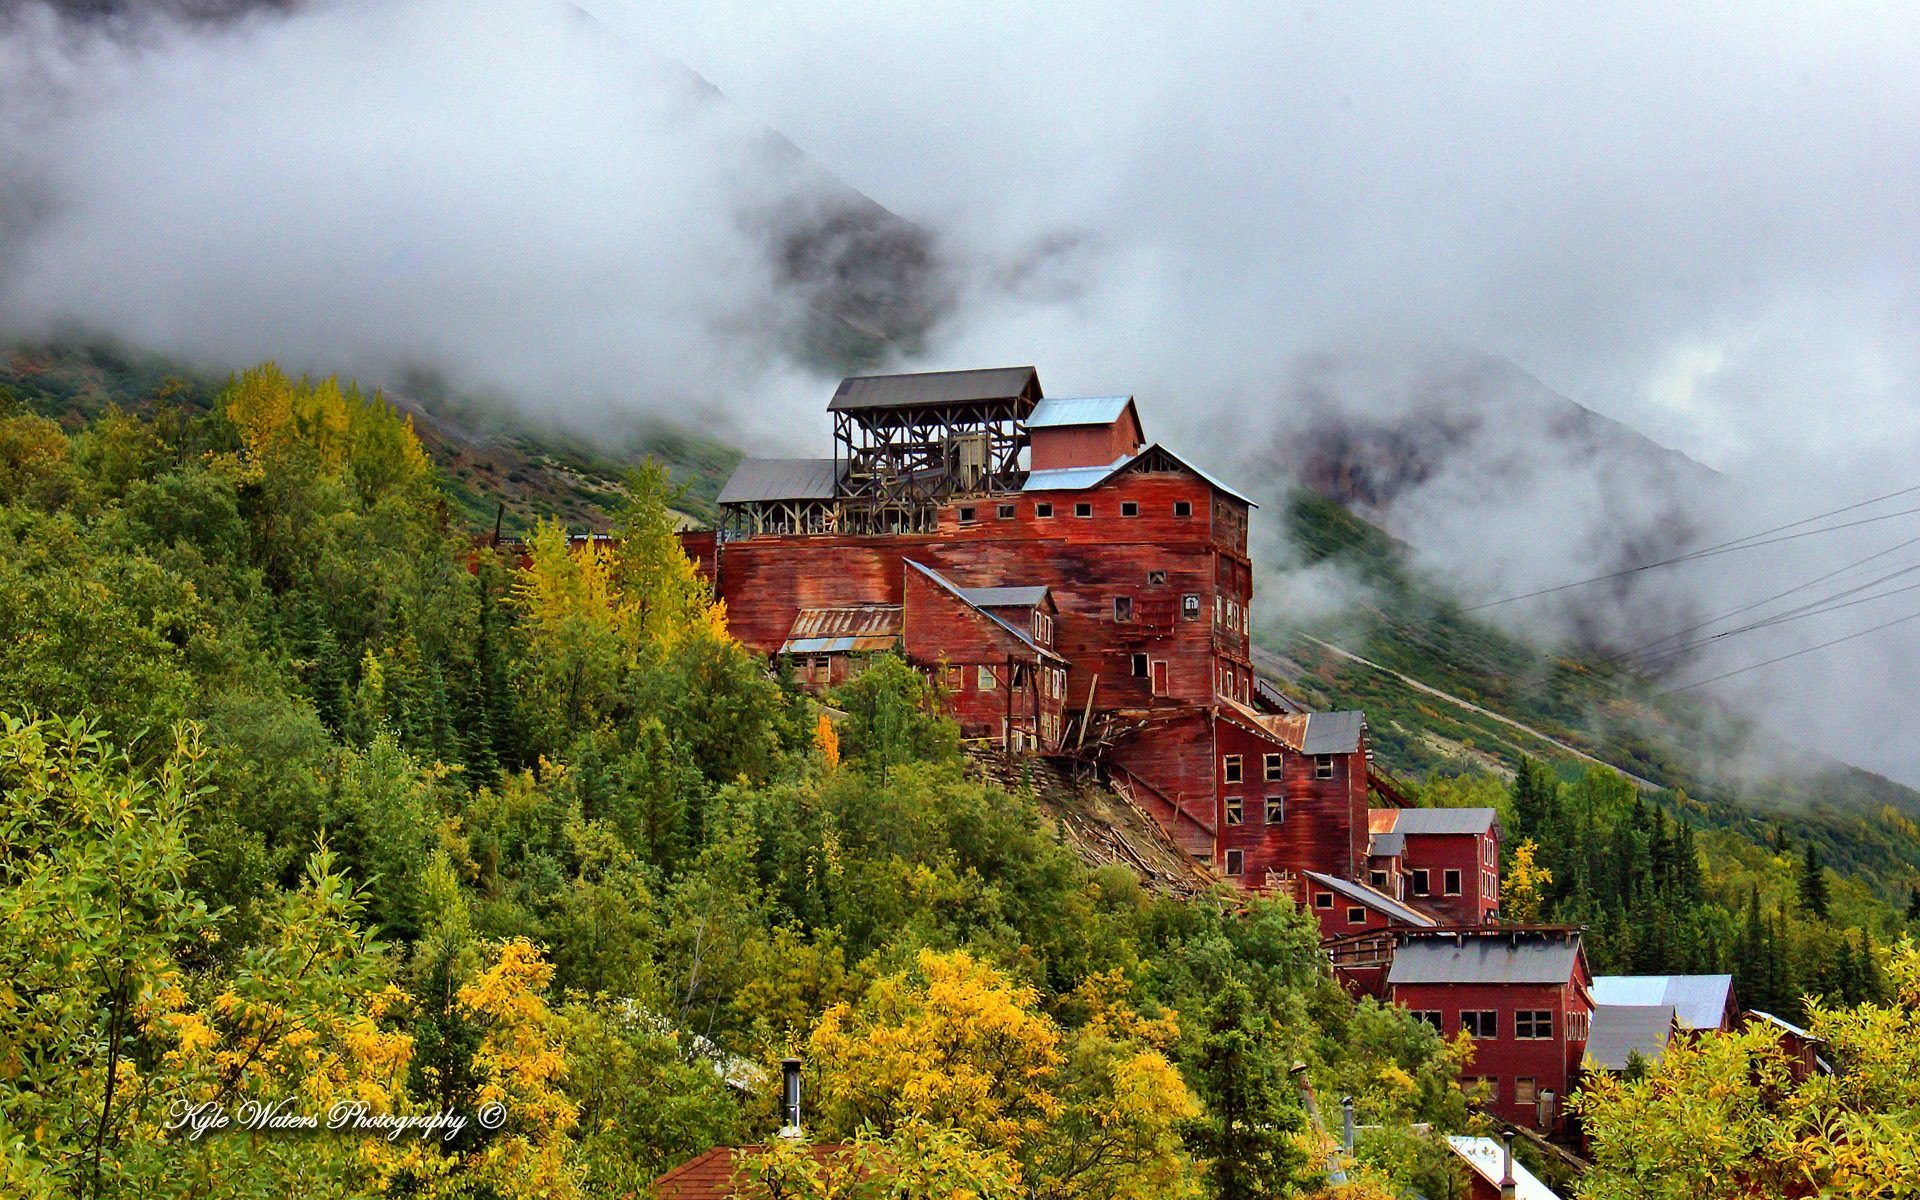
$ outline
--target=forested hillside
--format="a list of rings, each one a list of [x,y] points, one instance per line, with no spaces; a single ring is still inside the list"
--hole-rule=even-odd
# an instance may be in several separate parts
[[[1308,563],[1337,564],[1366,586],[1367,605],[1317,627],[1271,627],[1265,638],[1299,697],[1320,706],[1364,708],[1381,765],[1418,783],[1425,803],[1497,805],[1507,827],[1508,916],[1588,924],[1595,970],[1620,973],[1734,972],[1742,1003],[1792,1016],[1815,994],[1847,1002],[1881,997],[1886,986],[1871,949],[1919,928],[1920,795],[1887,780],[1831,761],[1810,773],[1736,785],[1715,764],[1736,754],[1734,723],[1703,700],[1655,697],[1656,686],[1617,665],[1591,658],[1548,655],[1474,618],[1415,572],[1391,537],[1314,492],[1296,492],[1285,516],[1289,539]],[[1408,686],[1396,673],[1506,716],[1648,782],[1645,788],[1499,721]],[[1528,839],[1537,845],[1529,866],[1551,874],[1530,896],[1511,856]],[[1382,670],[1330,653],[1328,644],[1349,647]]]
[[[472,547],[425,447],[380,396],[262,368],[188,404],[170,382],[57,424],[13,399],[0,422],[0,813],[7,848],[0,870],[0,1190],[10,1195],[627,1195],[708,1145],[763,1140],[775,1127],[776,1060],[803,1055],[812,1136],[859,1139],[897,1195],[1153,1196],[1277,1194],[1321,1188],[1325,1146],[1310,1135],[1285,1069],[1299,1059],[1328,1096],[1353,1095],[1373,1135],[1360,1148],[1362,1195],[1455,1187],[1443,1153],[1406,1132],[1412,1122],[1462,1127],[1456,1048],[1399,1009],[1349,1001],[1324,975],[1313,923],[1286,903],[1154,899],[1122,868],[1090,869],[1063,845],[1033,802],[971,773],[917,673],[884,659],[822,710],[733,643],[671,533],[682,485],[655,463],[627,475],[609,550],[570,554],[557,524],[538,526],[524,571]],[[286,1099],[300,1112],[350,1099],[392,1119],[502,1111],[505,1120],[383,1140],[227,1127],[191,1137],[179,1113]]]

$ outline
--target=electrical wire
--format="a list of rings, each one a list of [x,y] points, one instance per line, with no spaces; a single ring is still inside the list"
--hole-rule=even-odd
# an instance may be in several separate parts
[[[1671,695],[1687,691],[1713,683],[1849,641],[1920,618],[1920,609],[1904,616],[1809,647],[1678,687],[1655,693],[1656,696]]]

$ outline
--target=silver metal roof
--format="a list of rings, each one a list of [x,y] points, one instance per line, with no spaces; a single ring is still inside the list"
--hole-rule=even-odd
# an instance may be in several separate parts
[[[1306,730],[1302,739],[1301,753],[1308,755],[1349,754],[1357,752],[1361,732],[1364,726],[1364,713],[1357,711],[1338,711],[1334,712],[1314,712],[1307,714]]]
[[[1389,896],[1366,885],[1314,871],[1306,871],[1306,876],[1354,902],[1374,909],[1412,926],[1426,928],[1438,925],[1434,919]]]
[[[897,407],[961,405],[1015,399],[1028,395],[1037,400],[1041,395],[1036,369],[1031,366],[850,377],[843,379],[828,407],[831,412]]]
[[[1591,1066],[1618,1072],[1627,1068],[1632,1054],[1637,1052],[1647,1064],[1658,1063],[1674,1030],[1675,1010],[1672,1005],[1622,1005],[1601,1003],[1594,1007],[1584,1058]]]
[[[1369,843],[1369,856],[1392,857],[1405,855],[1405,835],[1397,833],[1380,833],[1371,835]]]
[[[1407,835],[1482,835],[1497,823],[1497,811],[1490,807],[1466,808],[1418,808],[1387,810],[1395,813],[1391,832]]]
[[[1497,1190],[1502,1182],[1506,1156],[1504,1147],[1492,1138],[1448,1134],[1446,1141],[1448,1148],[1468,1164],[1474,1173]],[[1511,1164],[1515,1187],[1516,1200],[1561,1200],[1552,1190],[1515,1158]]]
[[[1540,936],[1517,932],[1503,936],[1464,934],[1457,938],[1441,935],[1410,938],[1396,949],[1387,982],[1391,985],[1458,983],[1548,985],[1566,984],[1573,979],[1579,950],[1578,939]]]
[[[1593,992],[1596,1004],[1620,1006],[1673,1006],[1683,1026],[1690,1029],[1718,1029],[1726,1012],[1733,984],[1731,974],[1689,976],[1596,976],[1593,982]]]
[[[723,504],[796,499],[832,499],[836,489],[835,461],[831,459],[742,459],[718,495],[718,503]]]
[[[1049,589],[1043,585],[1010,586],[958,589],[970,603],[983,608],[1009,607],[1032,608],[1042,604],[1047,598]]]
[[[1109,396],[1104,397],[1047,398],[1041,401],[1027,418],[1026,423],[1030,429],[1090,425],[1110,425],[1121,417],[1132,400],[1132,396]]]
[[[861,605],[841,607],[801,609],[780,651],[784,654],[813,654],[887,650],[897,644],[902,628],[902,611],[899,606]]]
[[[1806,1030],[1772,1014],[1759,1010],[1749,1010],[1747,1016],[1759,1019],[1777,1027],[1803,1040],[1824,1043],[1825,1039],[1816,1037]]]
[[[1103,482],[1128,461],[1131,456],[1123,456],[1104,466],[1060,468],[1030,472],[1022,488],[1022,492],[1087,490]]]

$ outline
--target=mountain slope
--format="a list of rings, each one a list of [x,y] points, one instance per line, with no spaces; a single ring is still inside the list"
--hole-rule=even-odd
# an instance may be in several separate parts
[[[1920,792],[1816,753],[1699,697],[1657,696],[1651,683],[1598,657],[1547,654],[1461,612],[1457,602],[1411,567],[1409,548],[1326,497],[1304,488],[1290,496],[1284,516],[1288,540],[1305,562],[1339,570],[1359,582],[1366,600],[1335,619],[1302,624],[1270,623],[1260,631],[1264,668],[1297,698],[1317,706],[1365,708],[1377,756],[1386,769],[1418,780],[1479,770],[1511,773],[1523,755],[1546,759],[1569,778],[1585,768],[1575,754],[1590,756],[1659,789],[1685,793],[1684,807],[1696,822],[1763,845],[1782,827],[1795,841],[1819,846],[1826,863],[1861,876],[1883,897],[1900,902],[1920,880]]]

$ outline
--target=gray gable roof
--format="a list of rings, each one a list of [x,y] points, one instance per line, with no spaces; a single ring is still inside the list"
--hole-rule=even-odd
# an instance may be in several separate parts
[[[721,504],[800,499],[831,499],[835,496],[837,463],[832,459],[742,459],[720,492],[716,502]]]
[[[1038,606],[1047,599],[1049,589],[1043,585],[1007,586],[957,589],[973,604],[983,608],[1007,607],[1030,608]]]
[[[1596,1004],[1626,1006],[1668,1005],[1674,1008],[1682,1025],[1690,1029],[1717,1029],[1726,1014],[1734,978],[1729,974],[1713,975],[1631,976],[1596,976],[1592,984]]]
[[[1372,908],[1409,925],[1425,928],[1438,925],[1434,919],[1369,886],[1314,871],[1306,871],[1306,875],[1311,879],[1356,903]]]
[[[1457,983],[1558,985],[1572,981],[1579,952],[1578,938],[1551,938],[1517,932],[1506,936],[1469,934],[1456,937],[1441,934],[1407,939],[1395,952],[1387,983],[1391,985]]]
[[[943,406],[1017,399],[1027,395],[1038,401],[1042,395],[1035,368],[1028,366],[999,368],[852,377],[843,379],[828,407],[834,412],[906,406]]]
[[[1497,822],[1497,811],[1489,807],[1474,808],[1414,808],[1397,810],[1392,832],[1404,835],[1479,835],[1488,832]]]
[[[1600,1004],[1594,1007],[1584,1059],[1594,1067],[1617,1071],[1627,1069],[1632,1054],[1636,1053],[1649,1064],[1658,1063],[1674,1030],[1675,1012],[1673,1005],[1633,1006]]]
[[[1358,711],[1339,711],[1335,712],[1313,712],[1307,715],[1306,730],[1302,739],[1301,752],[1306,755],[1349,754],[1358,752],[1360,735],[1365,723],[1363,713]]]

